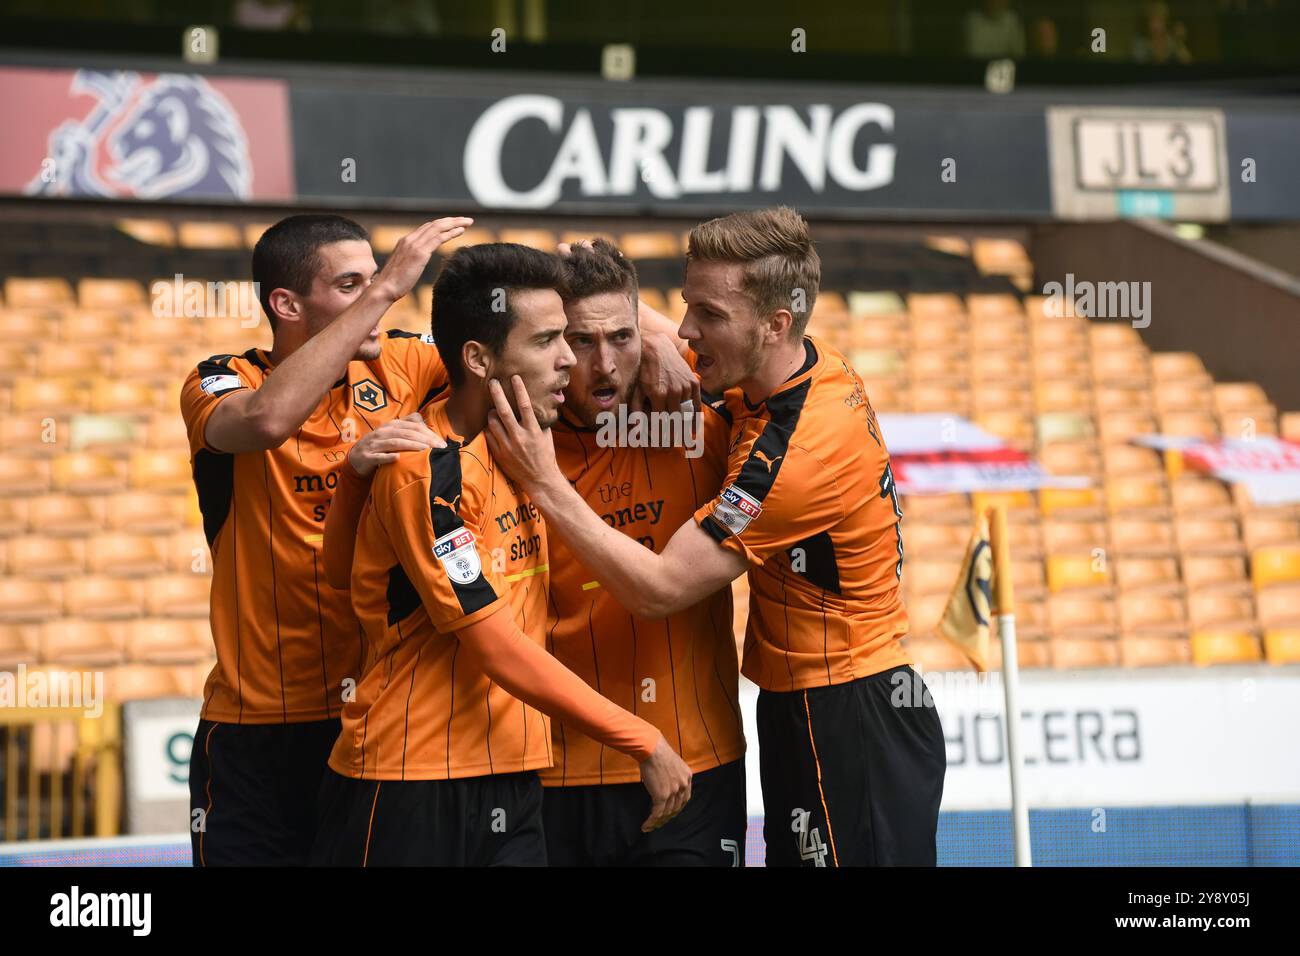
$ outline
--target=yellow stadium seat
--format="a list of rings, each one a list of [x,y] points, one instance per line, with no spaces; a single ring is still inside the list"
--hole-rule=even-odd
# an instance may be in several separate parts
[[[624,233],[617,244],[625,256],[633,260],[648,259],[676,259],[682,255],[684,251],[677,233],[666,231],[636,232]]]
[[[177,231],[180,245],[185,248],[207,250],[241,250],[243,246],[243,238],[238,227],[230,222],[193,221],[180,223]]]
[[[193,485],[190,462],[183,450],[140,450],[132,453],[129,464],[129,482],[132,489],[185,492]]]
[[[1026,417],[1033,411],[1033,402],[1032,393],[1027,389],[1017,384],[1001,385],[977,382],[972,394],[972,406],[976,414],[995,412],[1013,412]]]
[[[125,470],[122,463],[109,456],[88,452],[75,452],[57,456],[52,463],[52,484],[56,490],[79,494],[104,494],[123,489],[126,481]]]
[[[126,647],[130,660],[143,663],[176,664],[194,661],[204,658],[210,653],[212,644],[208,621],[203,619],[167,619],[143,618],[127,623],[126,628]]]
[[[172,400],[178,395],[184,376],[177,374],[177,346],[169,343],[127,343],[119,342],[102,358],[98,374],[150,385],[166,383],[166,396]],[[173,417],[180,419],[174,409],[169,409]]]
[[[169,247],[176,245],[176,237],[174,228],[169,221],[158,219],[132,219],[118,219],[116,225],[118,229],[140,242],[152,245]]]
[[[972,377],[983,384],[1018,385],[1022,387],[1030,380],[1024,351],[994,350],[978,351],[972,352]]]
[[[1152,415],[1142,412],[1119,412],[1114,411],[1100,414],[1098,422],[1099,432],[1102,441],[1108,444],[1126,442],[1138,436],[1157,433],[1159,430]]]
[[[1181,592],[1182,584],[1176,559],[1170,558],[1127,557],[1117,557],[1114,562],[1114,572],[1118,586],[1123,591],[1135,591],[1139,590],[1169,592]]]
[[[1090,443],[1080,442],[1061,442],[1042,446],[1039,452],[1039,461],[1049,473],[1064,476],[1083,476],[1093,478],[1100,476],[1101,467],[1100,458]]]
[[[1043,445],[1060,442],[1091,442],[1095,440],[1096,432],[1091,415],[1068,412],[1039,413],[1036,418],[1036,429],[1038,442]]]
[[[144,288],[138,281],[130,279],[84,278],[78,281],[77,292],[77,299],[82,309],[99,309],[104,310],[148,305]]]
[[[167,568],[167,557],[165,541],[150,535],[119,532],[106,532],[86,539],[86,558],[88,570],[92,573],[131,577],[142,577],[160,574]]]
[[[163,618],[206,618],[209,613],[210,578],[202,575],[186,573],[161,576],[151,579],[145,597],[145,612],[148,616]]]
[[[1110,548],[1117,555],[1143,555],[1160,556],[1173,553],[1175,549],[1174,530],[1170,524],[1164,521],[1141,518],[1125,517],[1115,517],[1109,521]]]
[[[1300,626],[1300,586],[1275,585],[1256,592],[1255,599],[1259,620],[1267,627],[1283,627]]]
[[[1300,627],[1290,628],[1271,628],[1264,633],[1264,646],[1266,659],[1272,664],[1293,664],[1300,663]]]
[[[27,351],[17,348],[0,349],[0,382],[11,383],[18,379],[32,377],[36,372],[36,367],[35,357]]]
[[[62,612],[62,587],[58,582],[16,577],[0,577],[0,621],[8,623],[37,622],[59,617]]]
[[[1146,633],[1152,632],[1182,634],[1187,629],[1187,615],[1186,604],[1181,596],[1169,594],[1125,592],[1118,599],[1119,622],[1125,634]]]
[[[970,413],[970,393],[968,389],[935,385],[913,385],[910,391],[912,412],[927,413],[956,414],[965,417]]]
[[[1067,380],[1063,381],[1039,380],[1034,387],[1034,401],[1036,409],[1041,412],[1072,411],[1089,408],[1093,400],[1092,389],[1084,383]]]
[[[1240,383],[1215,383],[1213,387],[1213,402],[1217,412],[1224,413],[1239,411],[1250,411],[1270,405],[1267,395],[1261,386],[1252,382]]]
[[[1251,579],[1255,587],[1259,589],[1278,584],[1300,583],[1300,544],[1265,547],[1251,553]]]
[[[47,491],[51,485],[51,467],[48,461],[31,458],[21,458],[7,452],[0,456],[0,496],[21,496],[38,494]]]
[[[1263,655],[1260,640],[1252,632],[1206,630],[1192,632],[1191,641],[1193,662],[1199,666],[1239,663],[1252,663],[1262,661]]]
[[[104,346],[119,342],[129,334],[129,319],[122,315],[95,310],[78,309],[67,313],[56,323],[55,333],[59,342],[91,344]]]
[[[59,324],[58,319],[36,312],[20,312],[0,309],[0,341],[15,344],[38,342],[54,336]]]
[[[1119,642],[1121,664],[1127,668],[1175,666],[1189,664],[1192,659],[1190,642],[1187,638],[1153,635],[1141,635],[1139,636],[1122,636]]]
[[[1086,338],[1081,327],[1069,322],[1057,320],[1045,322],[1030,322],[1030,337],[1034,346],[1034,361],[1037,372],[1041,375],[1043,370],[1061,363],[1067,363],[1072,377],[1086,378],[1088,371],[1086,352]]]
[[[1125,384],[1105,383],[1098,383],[1093,392],[1094,401],[1098,414],[1103,417],[1114,412],[1140,413],[1146,416],[1153,415],[1156,409],[1149,389],[1145,386],[1134,386]]]
[[[1028,270],[1032,272],[1032,265],[1023,245],[1018,240],[1003,238],[977,238],[973,240],[971,257],[978,269],[984,274],[1011,275]]]
[[[62,665],[107,666],[124,662],[125,632],[123,622],[95,621],[62,618],[46,622],[41,626],[39,656],[43,662]]]
[[[0,623],[0,668],[11,669],[15,668],[20,664],[30,665],[38,661],[40,626],[34,623]]]
[[[138,617],[143,612],[144,582],[98,575],[88,575],[69,579],[64,586],[64,609],[68,616],[90,619],[122,619]]]
[[[1052,665],[1057,670],[1068,670],[1101,667],[1117,667],[1119,663],[1119,642],[1113,639],[1075,638],[1051,638],[1049,642]]]
[[[1100,516],[1101,511],[1097,491],[1092,488],[1041,488],[1038,493],[1040,513],[1045,517],[1059,516],[1063,518],[1068,516],[1085,517]]]
[[[127,664],[109,669],[105,675],[105,694],[108,699],[120,703],[136,700],[141,700],[188,696],[189,687],[188,679],[183,687],[178,682],[177,668],[167,665]]]
[[[130,341],[137,343],[164,344],[173,344],[179,346],[189,346],[200,340],[205,324],[216,324],[215,320],[200,322],[189,316],[155,316],[149,311],[140,311],[133,314],[127,326],[127,331]]]
[[[945,349],[955,351],[964,350],[967,346],[969,335],[967,322],[964,318],[937,316],[913,316],[911,324],[911,346],[915,349]]]
[[[104,509],[102,500],[94,496],[57,493],[32,498],[29,502],[28,517],[30,530],[34,533],[58,536],[84,537],[101,528],[103,523]]]
[[[969,359],[960,353],[948,351],[928,351],[918,350],[912,352],[907,360],[907,369],[914,383],[919,381],[926,384],[960,386],[968,384],[970,377]]]
[[[1280,437],[1292,441],[1300,441],[1300,412],[1287,412],[1280,415],[1279,426],[1279,433]]]
[[[909,554],[925,555],[931,557],[949,557],[963,554],[970,536],[970,530],[958,524],[948,523],[923,523],[908,520],[904,538],[904,545]]]
[[[10,277],[4,281],[4,301],[10,309],[30,308],[34,309],[71,306],[76,303],[71,286],[65,278],[26,278]]]
[[[1050,554],[1047,559],[1047,581],[1049,590],[1056,592],[1069,590],[1107,588],[1111,585],[1111,577],[1108,563],[1088,553],[1082,554]]]

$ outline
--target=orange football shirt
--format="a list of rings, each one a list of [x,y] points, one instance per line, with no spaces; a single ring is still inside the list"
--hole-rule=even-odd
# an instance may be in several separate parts
[[[260,387],[275,370],[265,350],[253,349],[239,355],[215,355],[189,374],[181,392],[181,408],[189,435],[193,475],[213,565],[210,620],[218,660],[205,685],[202,716],[211,721],[258,724],[323,720],[339,715],[345,678],[359,679],[363,662],[362,633],[345,593],[332,590],[326,581],[320,555],[323,525],[338,470],[355,440],[392,419],[417,411],[446,388],[447,375],[430,337],[395,330],[385,334],[378,360],[352,363],[292,438],[276,449],[231,455],[214,449],[204,440],[207,421],[219,403],[238,390]]]
[[[695,513],[700,526],[722,545],[749,560],[750,605],[741,671],[763,690],[788,691],[843,683],[911,662],[900,642],[909,625],[899,589],[903,557],[901,519],[888,452],[861,379],[839,352],[817,339],[805,336],[803,366],[763,402],[751,407],[740,390],[731,390],[713,406],[733,418],[729,472],[720,495]]]

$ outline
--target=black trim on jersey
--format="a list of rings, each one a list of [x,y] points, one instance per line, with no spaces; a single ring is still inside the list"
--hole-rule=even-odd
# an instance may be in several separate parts
[[[226,521],[229,514],[233,498],[235,459],[233,455],[200,449],[195,456],[192,472],[202,516],[205,536],[210,548],[214,545],[215,539]]]
[[[804,374],[814,367],[818,358],[818,354],[810,338],[805,337],[803,341],[805,352],[805,359],[802,365],[785,380],[785,384]],[[770,398],[752,405],[742,390],[741,396],[746,406],[751,412],[756,411],[762,407],[765,401],[770,405]]]
[[[404,619],[420,607],[421,600],[417,591],[402,567],[398,564],[390,568],[386,596],[388,607],[387,622],[390,627]]]
[[[711,537],[717,542],[721,543],[731,536],[731,532],[719,522],[711,515],[706,515],[700,522],[700,527]]]
[[[769,398],[766,402],[770,417],[754,444],[734,483],[762,504],[774,484],[788,450],[790,440],[796,428],[811,385],[811,379]]]
[[[215,375],[234,375],[238,378],[237,373],[229,367],[229,362],[236,357],[232,354],[218,354],[198,363],[197,372],[201,386],[202,380]],[[209,392],[205,390],[205,394],[216,397],[246,387],[240,379],[240,383],[215,392]]]
[[[430,387],[430,389],[420,401],[417,406],[417,410],[422,410],[433,401],[449,389],[449,383],[444,384]]]
[[[258,354],[258,348],[252,348],[243,353],[243,357],[264,372],[270,371],[270,367]]]
[[[794,565],[793,553],[795,549],[803,549],[803,571],[791,571],[801,576],[814,585],[824,590],[840,594],[840,584],[834,546],[828,532],[822,531],[798,542],[786,551]]]
[[[423,339],[424,335],[420,333],[402,329],[391,329],[386,332],[387,337],[392,338],[416,338]]]
[[[703,405],[716,413],[731,427],[734,423],[734,416],[727,407],[725,395],[708,393],[701,392],[701,400]]]
[[[431,449],[428,457],[431,477],[429,491],[431,521],[435,540],[465,526],[459,512],[463,484],[459,453],[462,445],[450,440],[444,449]],[[485,575],[481,572],[470,584],[462,584],[448,577],[464,614],[468,615],[495,602],[499,597]],[[443,502],[456,505],[455,510]]]

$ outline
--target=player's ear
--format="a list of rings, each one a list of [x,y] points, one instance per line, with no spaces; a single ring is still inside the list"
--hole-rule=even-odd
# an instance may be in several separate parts
[[[776,343],[785,340],[789,335],[793,322],[793,315],[788,309],[779,309],[769,315],[765,323],[765,336],[769,343]]]
[[[269,304],[277,320],[281,322],[299,322],[303,317],[301,304],[297,296],[288,290],[281,288],[277,288],[270,293]]]
[[[471,339],[463,344],[461,356],[464,366],[470,375],[484,381],[492,376],[492,353],[484,344]]]

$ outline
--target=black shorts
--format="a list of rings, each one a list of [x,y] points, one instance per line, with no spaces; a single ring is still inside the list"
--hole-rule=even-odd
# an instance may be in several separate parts
[[[315,835],[318,795],[329,755],[340,732],[339,718],[318,721],[283,724],[231,724],[200,720],[192,750],[189,781],[193,864],[197,866],[251,865],[306,866]]]
[[[932,866],[936,864],[936,831],[946,765],[946,746],[938,714],[920,678],[910,667],[903,666],[844,684],[792,692],[759,692],[757,722],[765,816],[766,863],[770,866]]]
[[[380,781],[348,778],[329,770],[322,784],[320,798],[321,813],[312,861],[317,866],[545,866],[547,862],[542,823],[542,785],[535,771],[446,780]]]
[[[746,805],[744,758],[692,775],[692,799],[673,821],[651,833],[642,833],[640,827],[650,813],[650,796],[641,783],[556,787],[546,787],[543,807],[549,862],[553,866],[743,866],[745,853]]]

